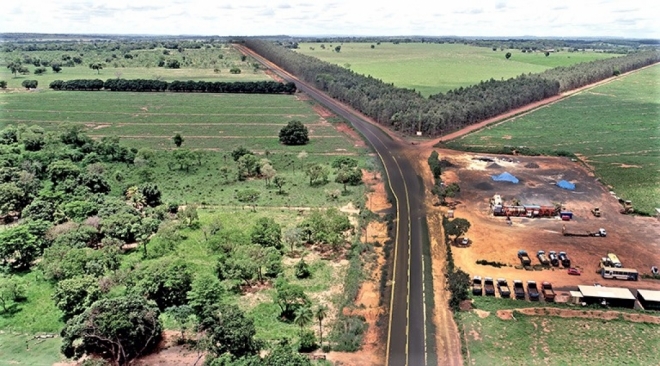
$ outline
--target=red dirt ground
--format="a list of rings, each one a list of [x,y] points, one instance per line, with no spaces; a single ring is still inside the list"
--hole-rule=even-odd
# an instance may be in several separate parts
[[[623,317],[624,320],[638,323],[660,324],[660,317],[646,314],[636,313],[630,313],[615,311],[583,310],[564,309],[548,307],[539,307],[537,308],[526,308],[516,309],[498,310],[496,316],[503,320],[509,320],[513,319],[513,312],[516,311],[527,315],[540,316],[556,316],[564,318],[583,318],[594,319],[611,320]]]
[[[599,260],[609,252],[615,252],[626,267],[637,269],[641,273],[649,273],[651,265],[660,265],[660,223],[657,219],[619,214],[620,204],[593,176],[585,167],[566,158],[478,155],[507,159],[511,158],[515,161],[496,160],[500,168],[487,168],[487,163],[472,160],[476,155],[448,150],[436,149],[442,158],[446,158],[457,167],[445,169],[443,176],[459,181],[461,192],[456,199],[460,203],[455,211],[455,216],[468,219],[472,224],[467,236],[473,241],[469,248],[454,248],[453,253],[456,265],[470,274],[498,278],[544,281],[551,281],[556,289],[566,291],[579,285],[599,283],[605,286],[660,290],[660,281],[652,280],[629,281],[605,280],[597,272]],[[542,219],[512,218],[513,226],[507,226],[503,217],[494,217],[489,212],[489,199],[495,194],[500,194],[505,199],[518,198],[524,203],[549,204],[560,202],[575,214],[575,219],[566,223],[557,219]],[[582,276],[570,276],[562,269],[527,271],[515,268],[519,263],[516,252],[521,249],[526,250],[532,258],[532,264],[538,264],[535,254],[539,250],[566,251],[571,259],[574,267],[581,268]],[[566,237],[561,234],[563,224],[571,231],[584,231],[606,228],[608,237]],[[509,172],[522,180],[518,184],[491,181],[490,175]],[[576,183],[577,187],[573,192],[560,189],[552,183],[560,179],[565,179]],[[508,267],[497,268],[475,264],[481,259],[506,263]],[[601,218],[594,217],[589,211],[598,205],[604,213]],[[432,149],[418,154],[418,159],[425,164]],[[530,162],[536,162],[541,168],[536,169],[523,167]]]

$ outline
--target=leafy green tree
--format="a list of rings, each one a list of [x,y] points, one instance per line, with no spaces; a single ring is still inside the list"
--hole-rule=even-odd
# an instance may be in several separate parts
[[[140,186],[140,190],[145,199],[147,205],[151,207],[157,207],[162,203],[161,198],[161,192],[158,187],[155,183],[147,183]]]
[[[179,169],[189,172],[190,167],[194,165],[196,161],[196,157],[190,150],[186,149],[178,149],[173,152],[175,162],[179,165]]]
[[[239,74],[241,73],[241,69],[237,67],[233,67],[230,69],[230,73],[233,74]]]
[[[125,365],[135,358],[145,354],[154,349],[161,339],[162,328],[159,318],[159,310],[155,305],[138,296],[125,296],[96,301],[84,312],[68,321],[62,332],[62,351],[66,357],[78,358],[86,354],[93,354],[100,355],[117,364]]]
[[[206,309],[203,315],[200,319],[200,330],[205,331],[210,340],[208,344],[208,351],[217,357],[228,353],[238,358],[258,354],[261,344],[254,338],[256,331],[253,320],[246,317],[244,313],[235,305],[217,305]]]
[[[81,173],[81,169],[76,165],[72,162],[68,160],[58,160],[50,164],[47,169],[47,172],[50,178],[51,182],[55,185],[70,178],[76,179]]]
[[[296,325],[300,327],[300,333],[301,339],[303,335],[304,327],[308,325],[312,322],[313,318],[313,312],[309,306],[302,306],[304,307],[299,307],[295,310],[294,314],[295,316],[293,322]]]
[[[341,50],[341,46],[339,45],[335,47],[334,50],[335,52],[339,53]]]
[[[206,308],[221,302],[224,292],[220,282],[217,278],[211,275],[200,274],[192,282],[190,291],[187,294],[188,303],[196,315],[201,316]]]
[[[185,207],[185,209],[179,209],[177,213],[177,217],[181,222],[184,226],[188,227],[195,228],[199,226],[199,217],[197,209],[197,205],[192,204]]]
[[[249,189],[244,189],[236,192],[236,197],[239,202],[247,204],[252,205],[254,211],[256,211],[256,203],[259,198],[260,194],[259,190],[247,188]]]
[[[187,295],[191,288],[193,277],[193,271],[185,262],[165,260],[153,263],[134,273],[134,278],[130,280],[129,292],[141,295],[150,300],[153,300],[161,311],[173,306],[179,306],[187,303]]]
[[[16,183],[13,182],[9,183],[0,183],[0,215],[4,216],[8,214],[13,211],[21,211],[25,202],[24,202],[27,197],[25,197],[26,194]]]
[[[295,317],[296,310],[302,307],[308,307],[312,304],[301,286],[289,283],[286,279],[281,278],[276,281],[275,285],[276,291],[275,300],[282,311],[280,315],[284,320],[292,321]]]
[[[94,62],[96,63],[90,63],[89,68],[90,68],[97,71],[97,74],[100,74],[100,70],[103,69],[104,65],[105,64],[98,62]]]
[[[344,167],[351,168],[355,168],[358,166],[358,162],[356,159],[349,157],[343,156],[337,158],[332,161],[331,167],[337,169]]]
[[[309,178],[310,186],[326,183],[328,178],[328,172],[326,168],[321,164],[313,164],[308,166],[306,170],[306,174]]]
[[[456,238],[461,236],[468,231],[471,225],[469,221],[465,219],[461,218],[455,218],[454,220],[448,221],[444,228],[447,235],[451,235]]]
[[[251,154],[245,154],[238,159],[237,164],[238,171],[239,177],[238,175],[239,180],[244,180],[248,178],[248,177],[252,177],[258,174],[260,170],[259,163],[259,159],[255,156]]]
[[[12,270],[24,270],[30,267],[32,263],[41,253],[38,239],[30,232],[28,226],[23,225],[18,226],[0,231],[0,263],[4,268]]]
[[[313,366],[309,358],[295,351],[287,339],[282,339],[262,361],[264,366]]]
[[[82,313],[92,305],[93,303],[101,298],[101,293],[97,278],[90,276],[79,276],[63,280],[57,283],[53,297],[55,304],[63,313],[63,318],[65,321],[73,317]]]
[[[7,67],[14,76],[15,77],[16,77],[18,72],[21,70],[22,66],[21,62],[18,59],[7,64]]]
[[[292,227],[285,230],[281,239],[290,246],[290,251],[293,253],[295,246],[301,244],[302,240],[303,233],[302,229],[296,227]]]
[[[179,69],[181,66],[181,64],[179,60],[175,59],[170,59],[166,61],[165,66],[166,68],[175,69]]]
[[[296,278],[301,279],[308,278],[311,274],[309,266],[304,260],[302,257],[301,260],[294,266],[295,274]]]
[[[287,145],[306,145],[309,141],[309,133],[307,127],[297,120],[289,121],[288,124],[280,130],[279,135],[279,139],[282,144]]]
[[[181,147],[182,144],[185,140],[180,133],[176,133],[172,138],[173,141],[176,146],[177,147]]]
[[[38,81],[36,80],[22,80],[24,81],[20,84],[27,89],[36,89],[38,85]]]
[[[273,180],[273,184],[278,187],[278,194],[282,195],[283,193],[284,195],[283,188],[286,183],[286,178],[285,178],[281,176],[275,176]]]
[[[264,247],[273,247],[279,250],[282,248],[281,226],[275,222],[272,218],[264,217],[257,219],[251,231],[251,237],[252,243],[260,245]]]
[[[26,293],[26,289],[21,279],[15,276],[11,276],[7,277],[3,276],[0,276],[0,305],[2,306],[3,312],[7,313],[11,308],[14,305],[19,302],[26,300],[25,293]]]
[[[167,311],[171,316],[178,324],[181,331],[181,341],[185,342],[185,333],[187,329],[191,328],[191,325],[195,322],[194,311],[190,306],[186,305],[181,305],[179,306],[174,306],[167,309]]]
[[[121,240],[127,243],[131,243],[135,242],[141,232],[141,220],[134,215],[125,213],[120,213],[103,218],[101,224],[101,231],[104,235]]]
[[[316,337],[313,331],[308,331],[302,332],[300,340],[298,350],[301,352],[309,352],[313,351],[318,348]]]
[[[470,285],[470,278],[468,274],[464,272],[460,269],[450,272],[448,275],[447,284],[451,295],[449,303],[450,307],[455,311],[459,310],[461,302],[469,298],[468,290]]]
[[[41,75],[45,73],[46,73],[46,68],[44,67],[39,67],[35,69],[34,72],[35,75]]]
[[[266,187],[268,187],[272,179],[276,176],[277,172],[270,164],[267,163],[263,165],[262,166],[260,170],[261,174],[265,179],[266,183]]]
[[[239,148],[234,149],[231,153],[231,155],[234,161],[237,162],[242,156],[247,155],[254,155],[254,153],[242,146],[237,147]]]
[[[505,57],[507,60],[510,59],[511,55],[510,51],[509,53],[508,51],[505,55]]]
[[[62,68],[60,64],[58,63],[54,63],[50,65],[52,66],[51,67],[53,72],[57,73],[61,72]]]
[[[7,87],[7,81],[3,80],[0,80],[0,89],[6,89]]]
[[[55,212],[55,207],[51,202],[38,197],[32,201],[29,205],[24,208],[21,215],[24,219],[34,220],[53,221],[53,216]]]

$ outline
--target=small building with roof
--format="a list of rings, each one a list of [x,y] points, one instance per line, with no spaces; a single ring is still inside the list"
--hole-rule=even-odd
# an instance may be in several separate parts
[[[582,301],[588,304],[601,304],[605,301],[609,306],[616,307],[634,308],[636,299],[630,290],[626,288],[607,287],[599,286],[591,286],[579,285],[579,291],[582,295]]]
[[[637,298],[642,306],[646,310],[660,310],[660,291],[648,290],[637,290]]]

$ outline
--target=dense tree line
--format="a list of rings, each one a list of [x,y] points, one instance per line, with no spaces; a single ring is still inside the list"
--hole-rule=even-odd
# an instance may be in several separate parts
[[[348,69],[308,56],[300,54],[270,42],[254,39],[245,39],[245,44],[258,53],[327,93],[332,97],[351,106],[384,125],[403,132],[412,134],[417,131],[433,136],[447,133],[484,120],[536,101],[555,95],[564,90],[615,75],[615,70],[622,72],[660,61],[660,52],[654,51],[638,53],[611,59],[595,61],[570,67],[552,70],[540,75],[521,75],[515,78],[499,81],[494,80],[484,81],[476,85],[430,96],[426,99],[413,90],[400,88],[369,76],[358,74]]]
[[[70,81],[56,80],[50,83],[50,88],[56,90],[98,90],[146,92],[160,92],[164,91],[177,92],[231,93],[266,94],[291,94],[296,92],[296,87],[294,83],[284,83],[272,81],[236,82],[177,81],[167,82],[166,81],[150,79],[109,79],[104,82],[99,79],[79,79]]]

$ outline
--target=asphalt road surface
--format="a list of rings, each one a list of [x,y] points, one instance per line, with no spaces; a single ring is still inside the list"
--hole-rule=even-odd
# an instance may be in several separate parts
[[[427,365],[426,332],[426,310],[424,304],[424,272],[422,256],[422,227],[421,222],[423,203],[423,188],[411,162],[407,160],[403,153],[404,146],[390,137],[379,127],[369,122],[366,117],[328,96],[311,85],[304,82],[244,46],[237,45],[238,50],[250,55],[269,69],[284,79],[295,83],[297,88],[339,116],[350,122],[371,144],[383,163],[390,188],[394,194],[397,219],[394,258],[393,289],[390,304],[386,363],[393,366],[406,365]]]

